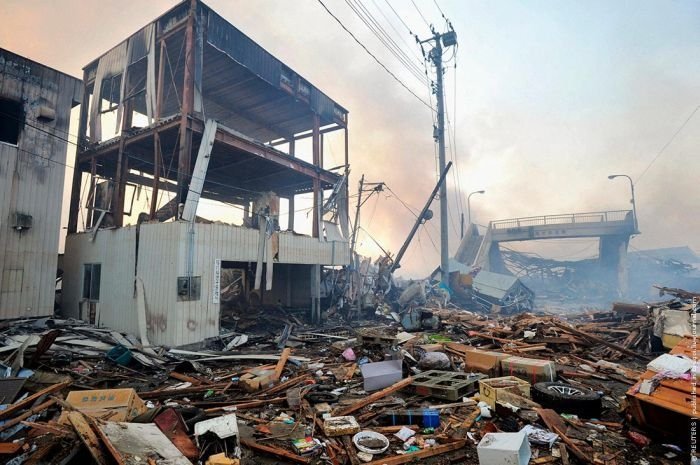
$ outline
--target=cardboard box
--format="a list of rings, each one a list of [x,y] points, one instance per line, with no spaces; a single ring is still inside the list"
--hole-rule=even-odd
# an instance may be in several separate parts
[[[526,398],[530,398],[530,383],[513,376],[508,376],[504,377],[485,379],[479,381],[480,400],[486,402],[492,409],[496,409],[496,402],[499,400],[506,402],[509,400],[503,398],[505,393],[513,393]]]
[[[381,362],[363,364],[360,368],[364,379],[364,390],[368,392],[385,388],[394,384],[403,378],[402,365],[402,360],[390,360]]]
[[[505,359],[501,360],[501,368],[503,376],[515,376],[534,384],[538,382],[551,382],[556,380],[556,366],[554,362],[545,360],[532,359],[521,357],[510,357]]]
[[[275,374],[274,370],[265,369],[267,370],[255,370],[250,373],[247,373],[241,376],[239,380],[239,386],[246,392],[250,393],[273,386],[275,382]]]
[[[142,399],[139,397],[134,389],[129,388],[125,389],[114,389],[79,391],[73,391],[68,394],[66,402],[77,410],[86,415],[110,421],[119,421],[117,422],[129,421],[148,410]]]
[[[498,352],[478,350],[478,349],[465,350],[465,371],[467,372],[471,371],[485,374],[491,377],[498,377],[502,375],[500,361],[512,357],[512,355]]]

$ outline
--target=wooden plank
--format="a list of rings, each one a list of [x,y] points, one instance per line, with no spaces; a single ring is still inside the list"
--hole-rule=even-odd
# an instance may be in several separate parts
[[[609,342],[601,338],[582,331],[554,320],[552,320],[552,324],[565,331],[575,335],[603,345],[629,356],[637,358],[645,361],[649,361],[649,357],[645,356],[614,343]]]
[[[340,438],[343,445],[345,449],[347,455],[350,461],[351,465],[360,465],[361,462],[357,456],[356,448],[355,448],[349,435],[345,435]]]
[[[20,450],[23,444],[23,442],[3,442],[1,443],[0,444],[0,454],[14,454]]]
[[[296,463],[307,464],[311,462],[311,458],[302,457],[280,448],[263,445],[254,441],[246,439],[241,439],[241,444],[247,448],[277,456]]]
[[[535,410],[548,428],[554,433],[558,434],[569,450],[580,460],[585,463],[592,463],[592,457],[585,453],[565,434],[567,429],[565,424],[560,415],[553,410],[549,409],[535,409]]]
[[[274,379],[275,381],[279,380],[282,374],[284,368],[291,353],[291,348],[285,348],[282,353],[278,362],[275,368],[274,375]]]
[[[257,400],[236,404],[232,404],[227,406],[210,408],[205,410],[206,413],[213,413],[221,411],[225,411],[227,409],[235,407],[237,411],[238,410],[253,408],[269,404],[283,403],[286,402],[286,397],[281,397],[277,398],[263,400]]]
[[[413,377],[408,377],[384,389],[374,393],[355,403],[349,406],[336,409],[333,416],[345,416],[362,408],[410,385],[413,381]]]
[[[11,405],[6,409],[0,412],[0,420],[12,417],[20,411],[28,407],[41,397],[59,391],[64,388],[68,387],[71,383],[67,382],[59,383],[48,387],[30,396]]]
[[[26,412],[22,414],[4,422],[0,427],[0,431],[3,431],[25,420],[35,414],[42,411],[56,403],[56,400],[50,399],[32,408]]]
[[[95,461],[100,465],[108,465],[109,463],[106,456],[103,453],[100,445],[100,441],[95,433],[80,412],[74,411],[67,414],[67,416],[69,421],[75,430],[82,443],[83,443],[88,450]]]
[[[283,391],[289,388],[298,384],[307,379],[311,378],[311,374],[306,374],[290,379],[287,381],[271,388],[261,391],[256,395],[260,396],[272,394]]]
[[[418,459],[422,459],[439,455],[459,449],[465,446],[467,442],[466,440],[459,440],[454,442],[433,447],[428,448],[418,452],[382,458],[370,462],[366,465],[397,465],[411,462]]]

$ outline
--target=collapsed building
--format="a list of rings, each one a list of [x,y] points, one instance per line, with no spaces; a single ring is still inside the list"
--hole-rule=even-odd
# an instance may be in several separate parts
[[[82,99],[90,104],[81,108],[78,132],[80,143],[72,185],[66,252],[63,309],[64,315],[140,335],[153,343],[175,345],[194,343],[219,334],[223,286],[227,295],[233,282],[249,304],[311,308],[311,321],[319,321],[321,267],[349,265],[347,176],[348,172],[348,111],[201,2],[194,0],[177,5],[84,67]],[[344,165],[331,169],[324,164],[324,135],[334,131],[344,132]],[[203,200],[237,211],[241,219],[237,225],[206,220],[196,215]],[[312,193],[312,235],[301,235],[295,227],[295,197]],[[312,162],[294,156],[298,141],[311,140]],[[134,196],[146,191],[151,207],[140,214],[133,208]],[[285,204],[288,225],[278,224]]]
[[[0,49],[0,319],[53,315],[54,308],[60,226],[71,110],[81,102],[80,80],[4,49]]]

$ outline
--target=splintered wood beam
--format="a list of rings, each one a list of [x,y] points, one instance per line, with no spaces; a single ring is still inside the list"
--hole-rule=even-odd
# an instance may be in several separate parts
[[[108,465],[109,461],[102,451],[99,438],[85,418],[80,412],[75,411],[68,413],[68,419],[78,435],[78,436],[98,465]]]
[[[59,383],[48,387],[32,395],[9,406],[7,409],[0,411],[0,420],[15,416],[20,411],[30,406],[38,399],[44,396],[61,390],[67,387],[72,383],[68,382],[65,382],[63,383]]]
[[[0,427],[0,431],[3,431],[17,424],[22,422],[32,416],[50,407],[56,403],[55,399],[51,399],[47,401],[32,408],[26,412],[10,420],[5,421]]]
[[[285,348],[282,353],[278,362],[275,368],[274,377],[275,381],[280,379],[281,376],[288,359],[291,354],[291,348]]]
[[[592,457],[583,452],[575,442],[566,435],[566,426],[560,415],[553,410],[549,409],[535,409],[536,412],[551,431],[558,434],[568,449],[580,460],[585,463],[593,463]]]
[[[459,440],[454,442],[428,448],[418,452],[382,458],[370,462],[366,465],[397,465],[412,462],[418,459],[422,459],[450,452],[462,448],[467,444],[467,440]]]
[[[408,386],[413,382],[413,377],[408,377],[380,391],[376,392],[349,406],[342,408],[336,409],[333,416],[345,416],[383,398]]]
[[[243,446],[256,451],[263,452],[280,457],[293,462],[298,463],[306,464],[310,463],[311,459],[299,456],[283,449],[275,447],[263,445],[252,440],[245,439],[241,439],[241,443]]]
[[[609,342],[604,339],[582,331],[554,320],[551,322],[557,327],[564,331],[568,332],[572,334],[606,346],[617,351],[629,356],[637,358],[645,361],[649,361],[649,357],[645,356],[614,343]]]

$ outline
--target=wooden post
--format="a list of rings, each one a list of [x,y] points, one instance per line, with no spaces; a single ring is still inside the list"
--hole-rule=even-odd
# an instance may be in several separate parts
[[[187,194],[190,177],[192,134],[189,122],[189,118],[193,110],[194,102],[194,16],[196,12],[196,0],[191,0],[190,10],[185,31],[185,61],[181,112],[177,183],[178,185],[178,204],[184,204]]]

